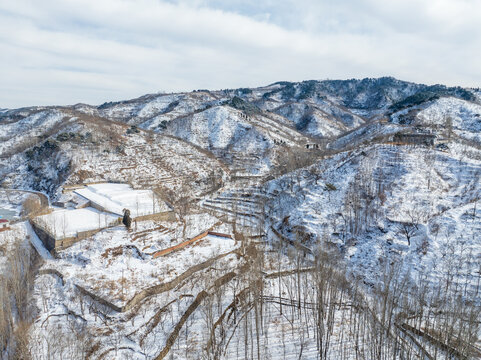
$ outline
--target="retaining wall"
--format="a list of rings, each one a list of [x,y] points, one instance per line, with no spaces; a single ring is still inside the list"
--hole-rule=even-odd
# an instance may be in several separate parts
[[[89,291],[83,287],[79,285],[75,285],[78,290],[84,295],[86,295],[90,297],[101,304],[117,312],[122,312],[122,308],[114,304],[95,294]]]
[[[156,252],[153,255],[154,259],[155,258],[166,255],[176,250],[178,250],[187,246],[188,245],[193,243],[207,236],[208,235],[208,231],[206,231],[198,235],[193,238],[176,245]]]
[[[215,232],[210,231],[206,231],[198,235],[193,238],[176,245],[156,252],[153,255],[154,259],[155,258],[166,255],[176,250],[182,249],[183,248],[195,242],[204,238],[208,235],[210,235],[222,237],[232,239],[231,235]]]
[[[113,226],[120,224],[121,220],[116,221],[118,222],[112,224],[109,226],[91,230],[81,232],[77,232],[76,236],[66,237],[67,238],[56,239],[55,236],[46,230],[38,226],[34,221],[29,221],[38,237],[40,238],[47,250],[51,252],[56,250],[60,250],[68,247],[74,244],[79,241],[90,237],[94,235],[100,231]]]
[[[168,212],[164,212],[146,215],[140,216],[133,218],[134,220],[139,221],[153,220],[156,221],[175,221],[177,220],[174,211],[166,211]]]
[[[203,270],[207,268],[213,264],[218,260],[226,256],[237,252],[237,249],[220,255],[205,261],[190,268],[180,275],[172,280],[166,283],[158,284],[146,289],[142,290],[131,298],[122,308],[122,312],[128,311],[140,303],[145,299],[149,297],[163,292],[172,290],[184,281],[195,273],[199,271]]]
[[[31,220],[29,220],[30,223],[35,232],[42,242],[46,248],[50,252],[55,249],[56,242],[55,239],[52,234],[51,234],[45,230],[37,226],[36,223]]]

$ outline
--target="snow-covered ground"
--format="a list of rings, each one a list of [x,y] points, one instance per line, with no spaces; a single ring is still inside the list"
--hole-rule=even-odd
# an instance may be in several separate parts
[[[54,127],[59,125],[65,118],[68,118],[67,114],[63,113],[60,111],[38,111],[30,115],[19,121],[11,123],[0,123],[0,155],[4,154],[18,146],[28,146],[28,142],[33,137],[41,135],[43,132],[48,131]]]
[[[116,226],[103,230],[92,237],[78,242],[70,247],[58,252],[58,258],[53,267],[66,276],[75,280],[79,284],[93,291],[100,296],[121,305],[142,289],[174,278],[187,269],[208,259],[233,250],[239,246],[232,240],[209,235],[200,241],[162,257],[153,258],[153,254],[157,251],[166,249],[209,229],[213,228],[216,232],[230,233],[231,229],[226,224],[222,224],[214,217],[203,215],[191,215],[185,219],[186,223],[185,238],[183,236],[184,230],[181,224],[173,222],[140,221],[132,225],[132,231],[128,231],[124,226]],[[62,213],[73,214],[65,220],[76,219],[72,226],[82,226],[78,221],[83,213],[78,210],[62,210],[57,212],[57,219],[63,220]],[[97,220],[94,215],[92,221]],[[48,263],[49,268],[53,265]]]
[[[107,211],[120,216],[123,216],[123,209],[130,209],[131,216],[135,217],[168,211],[171,209],[166,204],[156,197],[152,190],[133,190],[129,184],[104,183],[102,184],[93,184],[74,191],[76,194],[80,195],[94,203],[100,206]]]
[[[97,235],[92,239],[86,242],[76,244],[61,253],[55,268],[65,275],[75,280],[76,283],[83,286],[97,295],[119,306],[123,305],[137,293],[144,289],[170,281],[192,267],[214,257],[234,250],[237,246],[233,240],[209,236],[185,248],[154,259],[151,254],[143,251],[144,246],[137,242],[132,243],[129,238],[124,236],[125,230],[121,229],[113,229]],[[167,241],[163,243],[165,248],[175,245]],[[89,256],[82,255],[88,252]]]
[[[319,163],[306,170],[297,171],[298,175],[285,177],[271,182],[268,187],[269,192],[278,191],[279,195],[272,200],[273,217],[279,225],[287,215],[290,227],[302,225],[307,233],[313,234],[311,246],[315,247],[317,242],[327,241],[338,245],[344,253],[352,271],[359,273],[370,283],[376,283],[384,258],[389,257],[402,261],[405,272],[427,271],[435,284],[438,275],[440,259],[447,259],[447,252],[462,252],[455,256],[470,256],[459,269],[458,281],[463,281],[475,271],[474,260],[481,256],[481,222],[478,209],[476,216],[475,209],[481,190],[481,161],[466,156],[458,152],[453,142],[449,152],[436,151],[420,147],[402,147],[383,145],[368,146],[352,153],[342,153]],[[294,183],[291,191],[288,184],[293,178]],[[462,242],[462,246],[453,246],[454,242]],[[410,245],[406,236],[406,229],[410,237]],[[413,224],[405,229],[402,224]]]
[[[197,293],[204,289],[208,290],[214,280],[224,272],[235,269],[240,263],[238,255],[231,253],[241,246],[233,240],[210,235],[195,243],[154,260],[150,251],[169,247],[177,243],[179,224],[146,221],[137,223],[138,228],[129,233],[124,227],[116,227],[101,231],[91,238],[81,241],[58,253],[58,259],[45,264],[43,268],[45,274],[37,278],[35,289],[38,301],[37,306],[43,311],[31,330],[32,337],[36,339],[36,356],[51,351],[52,342],[70,342],[69,346],[57,350],[63,359],[73,359],[86,355],[78,355],[79,347],[86,351],[95,345],[100,353],[106,352],[107,359],[119,359],[129,356],[144,358],[146,353],[152,358],[165,343],[167,337]],[[120,307],[128,303],[135,295],[169,283],[187,271],[191,271],[190,275],[173,289],[147,295],[146,300],[125,313],[118,313],[106,307],[98,308],[98,301],[79,293],[78,285],[105,300]],[[215,218],[202,215],[192,215],[187,221],[188,226],[185,231],[188,236],[198,233],[199,228],[212,227]],[[65,327],[65,319],[70,317],[83,328],[84,334],[97,334],[94,342],[83,343],[77,324],[69,333]],[[45,335],[51,333],[55,327],[57,333],[68,332],[59,340],[54,340]],[[162,326],[158,328],[153,323],[159,309],[162,316]],[[224,232],[230,231],[225,225],[218,224],[213,230]],[[124,354],[124,350],[116,348],[125,346],[134,348]],[[202,333],[202,325],[199,321],[195,326]],[[115,338],[119,341],[118,346],[110,342]],[[206,265],[201,264],[212,259],[218,259]],[[119,321],[126,324],[120,328],[116,325]],[[108,324],[104,322],[105,316],[109,318]],[[72,339],[69,334],[79,334]],[[164,319],[163,311],[168,317]]]
[[[34,221],[42,228],[46,230],[58,239],[75,236],[80,232],[95,230],[111,226],[118,223],[119,217],[114,214],[103,212],[91,207],[73,210],[66,209],[56,210],[49,214],[36,217]]]
[[[26,231],[28,235],[26,236],[29,238],[30,242],[35,249],[39,255],[43,260],[52,260],[54,259],[52,255],[48,251],[43,243],[34,230],[30,223],[26,221],[24,224]]]
[[[25,192],[17,191],[4,191],[0,190],[0,217],[2,217],[9,220],[20,217],[22,209],[22,205],[26,198],[30,196],[30,194]]]
[[[188,197],[188,213],[171,222],[137,221],[129,232],[124,226],[112,226],[61,251],[52,260],[26,222],[14,224],[11,231],[0,233],[1,260],[27,237],[43,258],[34,286],[35,319],[29,332],[34,358],[154,359],[166,348],[170,358],[189,359],[210,358],[315,359],[321,357],[318,336],[331,343],[324,358],[376,358],[372,350],[376,340],[379,296],[384,294],[387,269],[394,269],[408,290],[400,289],[394,302],[405,303],[408,311],[419,299],[409,297],[421,284],[427,295],[412,312],[428,307],[432,316],[451,316],[432,295],[449,286],[462,308],[476,309],[479,274],[481,219],[479,207],[481,191],[480,104],[464,93],[446,89],[402,82],[391,78],[376,79],[274,84],[263,88],[148,95],[131,100],[95,106],[80,105],[69,108],[34,108],[4,112],[0,124],[0,178],[1,186],[43,190],[71,208],[82,204],[68,201],[81,196],[106,209],[106,214],[93,209],[59,210],[38,219],[59,238],[112,225],[127,207],[133,217],[170,209],[152,195],[154,190],[177,208],[180,196]],[[440,147],[389,144],[393,133],[430,131],[447,143]],[[152,257],[157,251],[169,248],[208,230],[238,235],[239,242],[213,235],[161,257]],[[331,278],[333,272],[321,278],[310,270],[325,250],[342,276]],[[286,173],[278,168],[290,150],[298,151],[294,161],[309,159],[312,166]],[[405,108],[402,100],[424,89],[439,91],[441,97],[413,105]],[[331,137],[325,153],[305,152],[305,144],[322,140],[311,136]],[[0,208],[20,213],[23,196],[8,200],[0,193]],[[62,193],[62,186],[106,181],[113,182],[87,186],[72,193]],[[423,358],[423,351],[416,347],[406,358]],[[398,321],[403,316],[396,307],[388,320]],[[392,349],[401,349],[406,336],[400,335]],[[363,310],[362,297],[371,301],[369,311]],[[429,351],[437,349],[418,336]],[[474,324],[479,324],[479,311],[473,312]],[[316,290],[316,281],[331,287]],[[318,324],[331,320],[330,330]],[[401,352],[384,358],[404,357]],[[243,99],[234,104],[233,96]],[[391,114],[391,109],[405,109]]]
[[[399,111],[391,116],[392,123],[401,123],[401,118],[410,114],[415,114],[412,118],[412,125],[416,125],[431,130],[435,129],[439,131],[439,137],[445,137],[450,132],[461,137],[481,144],[480,131],[481,133],[481,105],[479,104],[452,97],[443,97],[433,101]]]
[[[455,98],[449,97],[447,98],[440,98],[421,111],[417,116],[421,125],[427,126],[431,126],[433,125],[442,127],[446,126],[449,118],[454,129],[463,130],[479,134],[481,130],[481,105]]]
[[[166,133],[170,134],[207,149],[226,149],[230,146],[243,146],[245,152],[259,154],[273,146],[273,141],[276,140],[292,143],[295,136],[295,130],[276,125],[272,126],[268,118],[261,118],[257,120],[257,115],[246,117],[242,117],[243,113],[233,108],[225,106],[216,106],[199,113],[179,119],[169,124]]]

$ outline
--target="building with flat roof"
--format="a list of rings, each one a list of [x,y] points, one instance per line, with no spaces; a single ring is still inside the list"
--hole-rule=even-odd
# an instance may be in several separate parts
[[[152,190],[134,190],[129,184],[109,183],[99,183],[85,186],[79,189],[75,189],[74,193],[90,201],[90,206],[94,207],[102,211],[109,212],[123,217],[124,209],[129,209],[132,218],[137,220],[150,219],[167,220],[168,217],[172,218],[173,212],[170,206],[159,198]]]
[[[31,220],[32,226],[39,237],[49,251],[64,248],[70,246],[76,242],[91,236],[103,229],[120,224],[120,219],[117,215],[101,211],[91,207],[73,210],[65,209],[55,211],[45,215],[39,216]]]

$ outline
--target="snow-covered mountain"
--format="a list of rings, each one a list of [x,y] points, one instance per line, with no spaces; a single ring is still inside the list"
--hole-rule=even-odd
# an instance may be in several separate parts
[[[0,232],[0,243],[4,258],[0,266],[10,266],[6,254],[17,248],[14,238],[29,238],[44,259],[29,293],[36,310],[29,334],[38,358],[47,358],[55,347],[59,358],[183,358],[194,359],[267,358],[305,359],[326,358],[481,358],[480,278],[481,240],[481,90],[418,84],[388,78],[285,82],[250,89],[204,90],[173,94],[149,94],[135,99],[93,106],[85,104],[0,110],[0,208],[17,214],[10,232]],[[151,190],[176,211],[176,221],[141,220],[129,232],[120,226],[103,229],[50,257],[21,212],[30,190],[50,195],[51,203],[86,205],[68,191],[69,187],[98,182],[130,183],[133,188]],[[64,335],[56,342],[44,333]],[[156,256],[167,249],[171,255]]]

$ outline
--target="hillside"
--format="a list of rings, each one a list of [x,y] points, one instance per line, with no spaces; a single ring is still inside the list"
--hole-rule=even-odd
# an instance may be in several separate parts
[[[2,143],[1,153],[3,186],[11,188],[40,190],[54,197],[59,195],[58,190],[65,185],[99,181],[128,182],[137,187],[159,188],[174,191],[186,186],[194,194],[205,192],[217,182],[221,182],[228,169],[210,154],[195,146],[180,139],[159,135],[93,115],[87,115],[72,109],[34,109],[10,112],[2,120],[2,132],[8,140]]]
[[[85,104],[0,110],[0,212],[10,219],[8,231],[0,231],[1,280],[3,310],[0,314],[0,341],[5,358],[15,358],[23,348],[30,358],[95,359],[256,359],[430,359],[481,358],[480,255],[481,251],[481,92],[477,89],[416,84],[391,78],[282,82],[251,89],[201,90],[175,94],[150,94],[134,99],[95,106]],[[35,218],[68,219],[64,214],[90,214],[67,225],[68,234],[54,233],[55,241],[69,242],[47,253],[45,235],[35,227]],[[83,197],[91,189],[112,189],[112,184],[83,187],[95,183],[121,183],[115,186],[115,213],[109,213],[109,204],[95,204]],[[119,216],[129,206],[133,224],[124,226]],[[149,217],[139,216],[139,204],[149,209]],[[151,195],[143,204],[134,194]],[[170,216],[157,215],[161,203]]]

